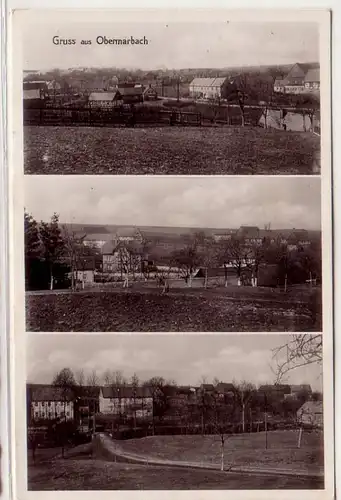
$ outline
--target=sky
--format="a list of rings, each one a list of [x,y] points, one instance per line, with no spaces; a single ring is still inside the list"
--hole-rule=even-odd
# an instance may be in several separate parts
[[[243,225],[254,225],[261,228],[270,223],[273,229],[301,229],[319,230],[321,225],[320,194],[320,179],[316,177],[245,176],[205,177],[168,177],[166,181],[164,177],[152,176],[55,176],[25,176],[25,208],[37,221],[50,219],[54,212],[59,213],[61,223],[114,225],[192,227],[213,228],[237,228]]]
[[[319,62],[319,47],[318,24],[310,22],[245,22],[225,21],[200,23],[196,22],[166,23],[157,22],[141,23],[116,23],[110,20],[106,24],[52,21],[48,22],[43,17],[33,23],[25,23],[23,30],[24,51],[23,56],[23,70],[65,69],[73,67],[106,67],[151,69],[210,68],[222,68],[254,65],[293,64],[297,62]],[[96,40],[97,36],[105,36],[109,38],[121,38],[128,37],[141,38],[145,36],[148,40],[148,45],[121,46],[109,45],[97,45]],[[55,35],[65,39],[76,39],[76,45],[54,45],[52,40]],[[83,39],[92,41],[92,45],[80,45]]]
[[[83,368],[85,374],[91,374],[94,369],[100,378],[106,370],[121,371],[129,379],[135,371],[140,380],[146,380],[154,376],[161,376],[168,380],[173,380],[180,385],[199,385],[202,381],[202,377],[206,378],[208,383],[216,377],[223,382],[236,382],[249,381],[255,384],[274,383],[275,379],[274,371],[276,367],[273,350],[291,340],[292,336],[284,334],[203,334],[102,334],[44,334],[29,335],[27,353],[27,380],[31,383],[51,383],[55,374],[65,367],[70,368],[75,372]],[[310,384],[314,390],[321,390],[322,386],[321,366],[312,364],[306,367],[294,369],[283,382],[294,384]]]

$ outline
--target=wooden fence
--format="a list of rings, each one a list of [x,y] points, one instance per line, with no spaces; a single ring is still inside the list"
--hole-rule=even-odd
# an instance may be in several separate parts
[[[83,126],[130,126],[152,124],[183,126],[200,126],[202,123],[201,113],[177,111],[171,111],[146,107],[137,109],[133,111],[119,108],[79,108],[51,107],[49,108],[38,108],[24,109],[24,125]]]

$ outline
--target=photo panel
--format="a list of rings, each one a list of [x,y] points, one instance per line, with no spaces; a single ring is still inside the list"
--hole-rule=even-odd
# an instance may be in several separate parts
[[[27,341],[26,374],[26,448],[21,450],[21,457],[27,456],[27,489],[33,492],[87,490],[321,490],[330,488],[330,449],[324,435],[324,427],[328,430],[331,414],[324,414],[324,406],[331,394],[322,377],[322,334],[191,334],[185,335],[163,334],[30,334]],[[326,367],[326,380],[331,375]]]
[[[199,175],[319,175],[321,170],[321,124],[328,109],[330,63],[329,58],[329,13],[325,11],[243,11],[180,12],[175,11],[125,12],[103,15],[99,12],[79,17],[78,13],[45,13],[40,16],[19,12],[14,14],[21,29],[15,42],[22,81],[14,80],[15,101],[24,103],[21,118],[24,127],[24,174]]]
[[[171,177],[166,183],[163,177],[87,176],[25,176],[25,209],[21,215],[25,220],[25,270],[26,330],[31,331],[163,331],[167,332],[206,331],[256,331],[322,332],[322,295],[330,286],[329,280],[323,281],[322,272],[331,273],[330,265],[322,260],[322,248],[327,251],[327,230],[322,234],[321,211],[321,181],[319,177]]]

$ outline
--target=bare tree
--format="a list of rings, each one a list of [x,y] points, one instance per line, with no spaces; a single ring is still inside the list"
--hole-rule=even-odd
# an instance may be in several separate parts
[[[134,373],[131,378],[131,383],[133,394],[133,405],[132,411],[133,409],[134,425],[134,429],[136,432],[136,419],[137,405],[136,400],[137,392],[140,386],[140,383],[139,378],[136,373]]]
[[[202,235],[197,234],[192,236],[190,240],[186,246],[182,249],[173,253],[172,257],[175,262],[182,273],[188,284],[190,288],[192,285],[193,278],[200,265],[202,264],[202,255],[199,250],[200,250],[199,246],[202,241]]]
[[[210,393],[207,400],[209,405],[208,416],[209,424],[214,433],[219,436],[221,453],[220,467],[221,471],[225,471],[225,445],[230,435],[228,431],[228,424],[234,421],[237,407],[237,402],[235,394],[221,395],[216,391]]]
[[[296,334],[292,336],[290,340],[273,349],[273,359],[276,365],[274,371],[277,383],[281,382],[289,372],[300,367],[312,364],[322,365],[323,353],[322,335],[318,334]]]
[[[254,262],[252,249],[244,244],[239,238],[235,237],[231,237],[230,239],[222,240],[220,243],[220,261],[223,262],[225,270],[225,286],[227,286],[227,272],[229,264],[234,269],[237,275],[238,281],[238,285],[241,285],[241,277],[243,269],[251,266]]]
[[[239,402],[241,408],[242,420],[242,432],[245,433],[245,412],[247,407],[251,401],[256,389],[253,384],[246,381],[243,381],[239,383],[233,383],[235,390],[236,397]]]

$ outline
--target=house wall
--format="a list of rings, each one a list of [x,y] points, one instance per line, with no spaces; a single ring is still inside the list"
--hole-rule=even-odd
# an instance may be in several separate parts
[[[94,281],[94,270],[87,270],[83,271],[77,271],[77,280],[84,282],[86,284],[93,283]]]
[[[153,402],[152,398],[104,398],[100,393],[99,401],[99,405],[100,413],[107,414],[120,415],[127,415],[132,413],[132,411],[136,411],[136,417],[146,417],[152,415],[153,406]]]
[[[52,419],[64,417],[64,413],[67,420],[73,420],[74,416],[74,406],[73,402],[51,401],[41,401],[35,402],[34,400],[31,404],[31,415],[33,420],[42,419]]]
[[[204,98],[208,98],[221,97],[222,93],[221,91],[221,87],[211,86],[204,86],[190,85],[189,89],[190,93],[193,97],[198,96],[202,94]]]

